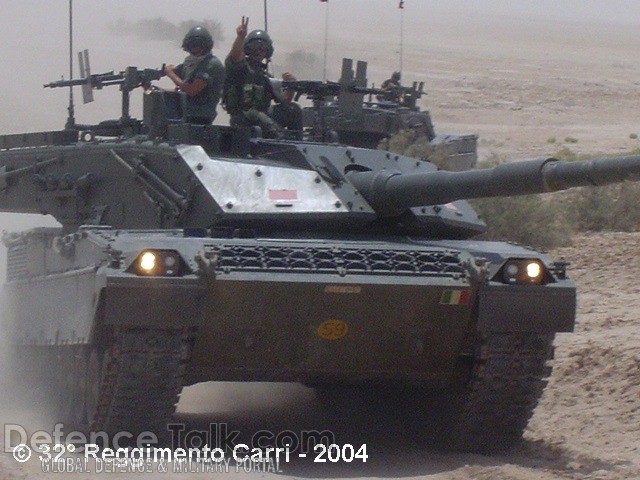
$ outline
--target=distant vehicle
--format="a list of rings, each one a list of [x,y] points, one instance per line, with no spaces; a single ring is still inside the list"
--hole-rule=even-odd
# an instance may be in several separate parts
[[[366,62],[358,60],[354,76],[353,60],[345,58],[342,65],[342,72],[338,84],[343,87],[340,91],[333,95],[315,99],[314,106],[303,108],[303,123],[305,127],[321,131],[336,131],[339,142],[353,146],[376,149],[382,140],[404,129],[410,129],[416,132],[418,137],[425,137],[433,148],[433,155],[437,156],[441,167],[448,170],[466,170],[474,167],[477,161],[477,136],[472,134],[436,133],[429,111],[421,111],[416,102],[424,93],[424,83],[415,82],[409,87],[400,87],[394,96],[398,101],[376,100],[383,97],[384,92],[374,89],[367,89]],[[347,87],[357,87],[360,91],[355,91]]]

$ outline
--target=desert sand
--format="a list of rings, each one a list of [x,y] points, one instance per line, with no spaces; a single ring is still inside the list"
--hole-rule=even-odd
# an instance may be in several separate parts
[[[551,253],[556,257],[564,257],[571,263],[569,271],[578,288],[579,311],[575,333],[558,335],[553,375],[526,433],[524,445],[512,452],[494,456],[447,454],[419,447],[389,418],[383,431],[367,421],[364,434],[358,426],[344,426],[325,416],[312,393],[300,388],[254,386],[246,389],[205,385],[186,390],[177,418],[203,426],[210,421],[227,421],[249,431],[263,428],[296,429],[329,425],[343,436],[339,438],[372,442],[371,461],[365,465],[328,464],[321,468],[299,462],[285,468],[284,474],[220,474],[221,478],[241,477],[288,478],[413,478],[443,480],[619,480],[640,479],[640,296],[639,233],[604,233],[577,236],[574,245]],[[640,37],[633,27],[525,20],[506,22],[504,18],[460,19],[444,15],[431,24],[423,39],[407,39],[404,79],[426,81],[429,95],[423,99],[423,107],[430,110],[438,132],[471,132],[479,135],[481,159],[496,155],[514,159],[552,155],[565,146],[580,154],[622,153],[640,147],[638,117],[640,109],[640,64],[637,59]],[[369,79],[379,84],[397,65],[390,53],[389,38],[341,33],[331,39],[332,50],[349,44],[349,55],[369,61]],[[0,479],[53,478],[57,475],[41,473],[39,463],[17,464],[10,454],[0,454]],[[161,478],[199,478],[203,476],[164,474]],[[305,47],[305,42],[292,43],[281,50]],[[76,478],[98,478],[87,474]],[[114,473],[109,478],[126,478]]]

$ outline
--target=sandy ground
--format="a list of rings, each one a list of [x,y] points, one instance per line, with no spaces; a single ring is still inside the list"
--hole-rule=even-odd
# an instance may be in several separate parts
[[[201,386],[187,390],[180,405],[179,419],[198,426],[220,421],[232,423],[247,431],[273,427],[279,430],[329,426],[341,434],[340,439],[372,443],[370,463],[363,465],[330,464],[321,468],[296,461],[277,478],[345,478],[394,477],[448,480],[553,480],[615,480],[640,479],[640,297],[638,254],[640,233],[577,236],[574,246],[553,253],[571,262],[570,272],[579,290],[579,316],[575,334],[558,335],[554,374],[527,432],[524,446],[511,454],[497,456],[447,455],[418,447],[391,418],[382,430],[369,418],[365,432],[325,416],[311,392],[300,388],[258,386],[246,388]],[[636,62],[640,38],[632,28],[525,22],[506,25],[502,19],[486,20],[481,26],[468,20],[445,19],[431,27],[424,39],[408,39],[404,80],[426,80],[429,94],[422,104],[431,111],[437,130],[479,133],[482,159],[494,154],[516,159],[552,155],[565,145],[577,153],[625,152],[640,147],[640,141],[630,137],[640,131],[636,115],[640,108],[640,65]],[[395,67],[384,39],[369,37],[366,45],[343,34],[332,40],[332,49],[349,43],[351,56],[370,61],[369,79],[379,84]],[[42,473],[37,462],[18,465],[9,454],[0,454],[0,479],[60,477]],[[277,477],[270,473],[258,474],[229,473],[212,477]],[[203,478],[192,474],[165,474],[160,478]],[[4,229],[10,223],[7,217],[1,217]],[[126,474],[111,474],[111,478],[126,478]],[[5,412],[3,421],[13,421]],[[75,478],[97,478],[87,474]]]
[[[629,137],[640,132],[637,113],[640,106],[640,67],[633,52],[640,47],[640,40],[631,29],[565,24],[518,23],[509,25],[499,18],[487,22],[484,28],[463,23],[460,28],[471,31],[471,40],[461,36],[452,37],[445,24],[438,25],[429,33],[434,42],[411,50],[406,62],[411,68],[403,76],[410,81],[426,72],[428,95],[422,104],[431,111],[437,131],[470,131],[479,135],[481,159],[495,153],[515,160],[553,154],[565,146],[576,152],[588,154],[623,152],[640,147],[640,140]]]

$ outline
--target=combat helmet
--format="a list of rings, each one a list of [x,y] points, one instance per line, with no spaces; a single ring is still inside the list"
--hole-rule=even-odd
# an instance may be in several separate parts
[[[214,42],[210,32],[205,27],[199,26],[194,26],[188,31],[183,40],[182,44],[182,48],[187,51],[194,47],[201,47],[208,51],[209,51],[213,48]]]
[[[273,42],[267,32],[263,30],[258,29],[250,32],[245,39],[243,46],[245,55],[248,55],[251,50],[259,48],[263,48],[267,53],[266,58],[271,58],[274,52]]]
[[[401,77],[401,72],[399,71],[394,71],[391,78],[394,80],[399,81],[400,81]]]

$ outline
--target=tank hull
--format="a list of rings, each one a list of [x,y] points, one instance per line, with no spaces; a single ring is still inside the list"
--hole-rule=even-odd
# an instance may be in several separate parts
[[[399,239],[393,242],[323,240],[320,247],[301,240],[188,238],[183,231],[119,231],[86,229],[75,240],[73,254],[50,248],[57,231],[44,229],[21,236],[9,249],[9,278],[4,291],[13,308],[14,342],[23,345],[93,344],[102,341],[114,329],[156,328],[165,329],[192,329],[197,332],[184,378],[185,385],[209,380],[296,382],[311,384],[385,382],[440,386],[457,379],[459,359],[472,353],[474,338],[484,332],[524,332],[547,333],[572,330],[575,310],[575,288],[568,279],[545,286],[500,285],[485,279],[508,257],[540,254],[505,244],[493,267],[484,267],[485,276],[473,265],[483,243],[476,241],[476,252],[463,251],[455,242],[421,242]],[[130,272],[140,252],[151,249],[177,251],[191,268],[183,276],[144,276]],[[214,261],[210,272],[199,271],[194,259],[205,250]],[[108,253],[116,251],[122,260],[116,263]],[[485,246],[496,251],[496,243]]]

